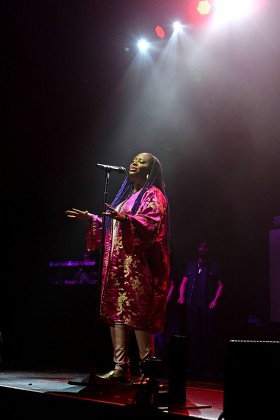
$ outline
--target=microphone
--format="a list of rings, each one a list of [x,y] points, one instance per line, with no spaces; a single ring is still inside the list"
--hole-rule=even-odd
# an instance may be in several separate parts
[[[116,171],[121,174],[126,173],[126,168],[125,168],[121,166],[115,166],[103,164],[97,163],[96,166],[101,168],[105,170],[107,172]]]

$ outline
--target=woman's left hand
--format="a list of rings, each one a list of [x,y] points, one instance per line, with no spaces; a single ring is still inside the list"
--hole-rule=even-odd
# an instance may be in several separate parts
[[[127,215],[120,213],[110,205],[108,204],[106,204],[107,211],[102,213],[102,215],[111,217],[111,218],[119,221],[121,220],[125,220]]]

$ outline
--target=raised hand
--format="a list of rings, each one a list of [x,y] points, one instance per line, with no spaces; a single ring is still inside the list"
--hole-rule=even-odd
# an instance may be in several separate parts
[[[88,210],[84,211],[77,209],[73,208],[65,211],[67,218],[71,218],[79,220],[86,222],[90,222],[92,215],[87,211]]]

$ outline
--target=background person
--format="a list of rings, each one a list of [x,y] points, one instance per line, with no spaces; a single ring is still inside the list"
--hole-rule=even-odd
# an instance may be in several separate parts
[[[213,375],[217,373],[217,343],[215,343],[215,331],[218,301],[222,295],[223,289],[223,283],[220,265],[217,261],[210,259],[208,251],[208,245],[205,241],[198,245],[198,258],[187,264],[186,270],[180,286],[178,303],[183,304],[186,298],[187,318],[187,327],[188,359],[187,363],[189,368],[192,373],[204,373],[209,375]]]

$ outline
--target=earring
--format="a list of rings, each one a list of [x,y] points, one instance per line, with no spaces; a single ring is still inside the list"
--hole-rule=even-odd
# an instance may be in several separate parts
[[[150,179],[149,178],[149,174],[146,175],[146,180]]]

